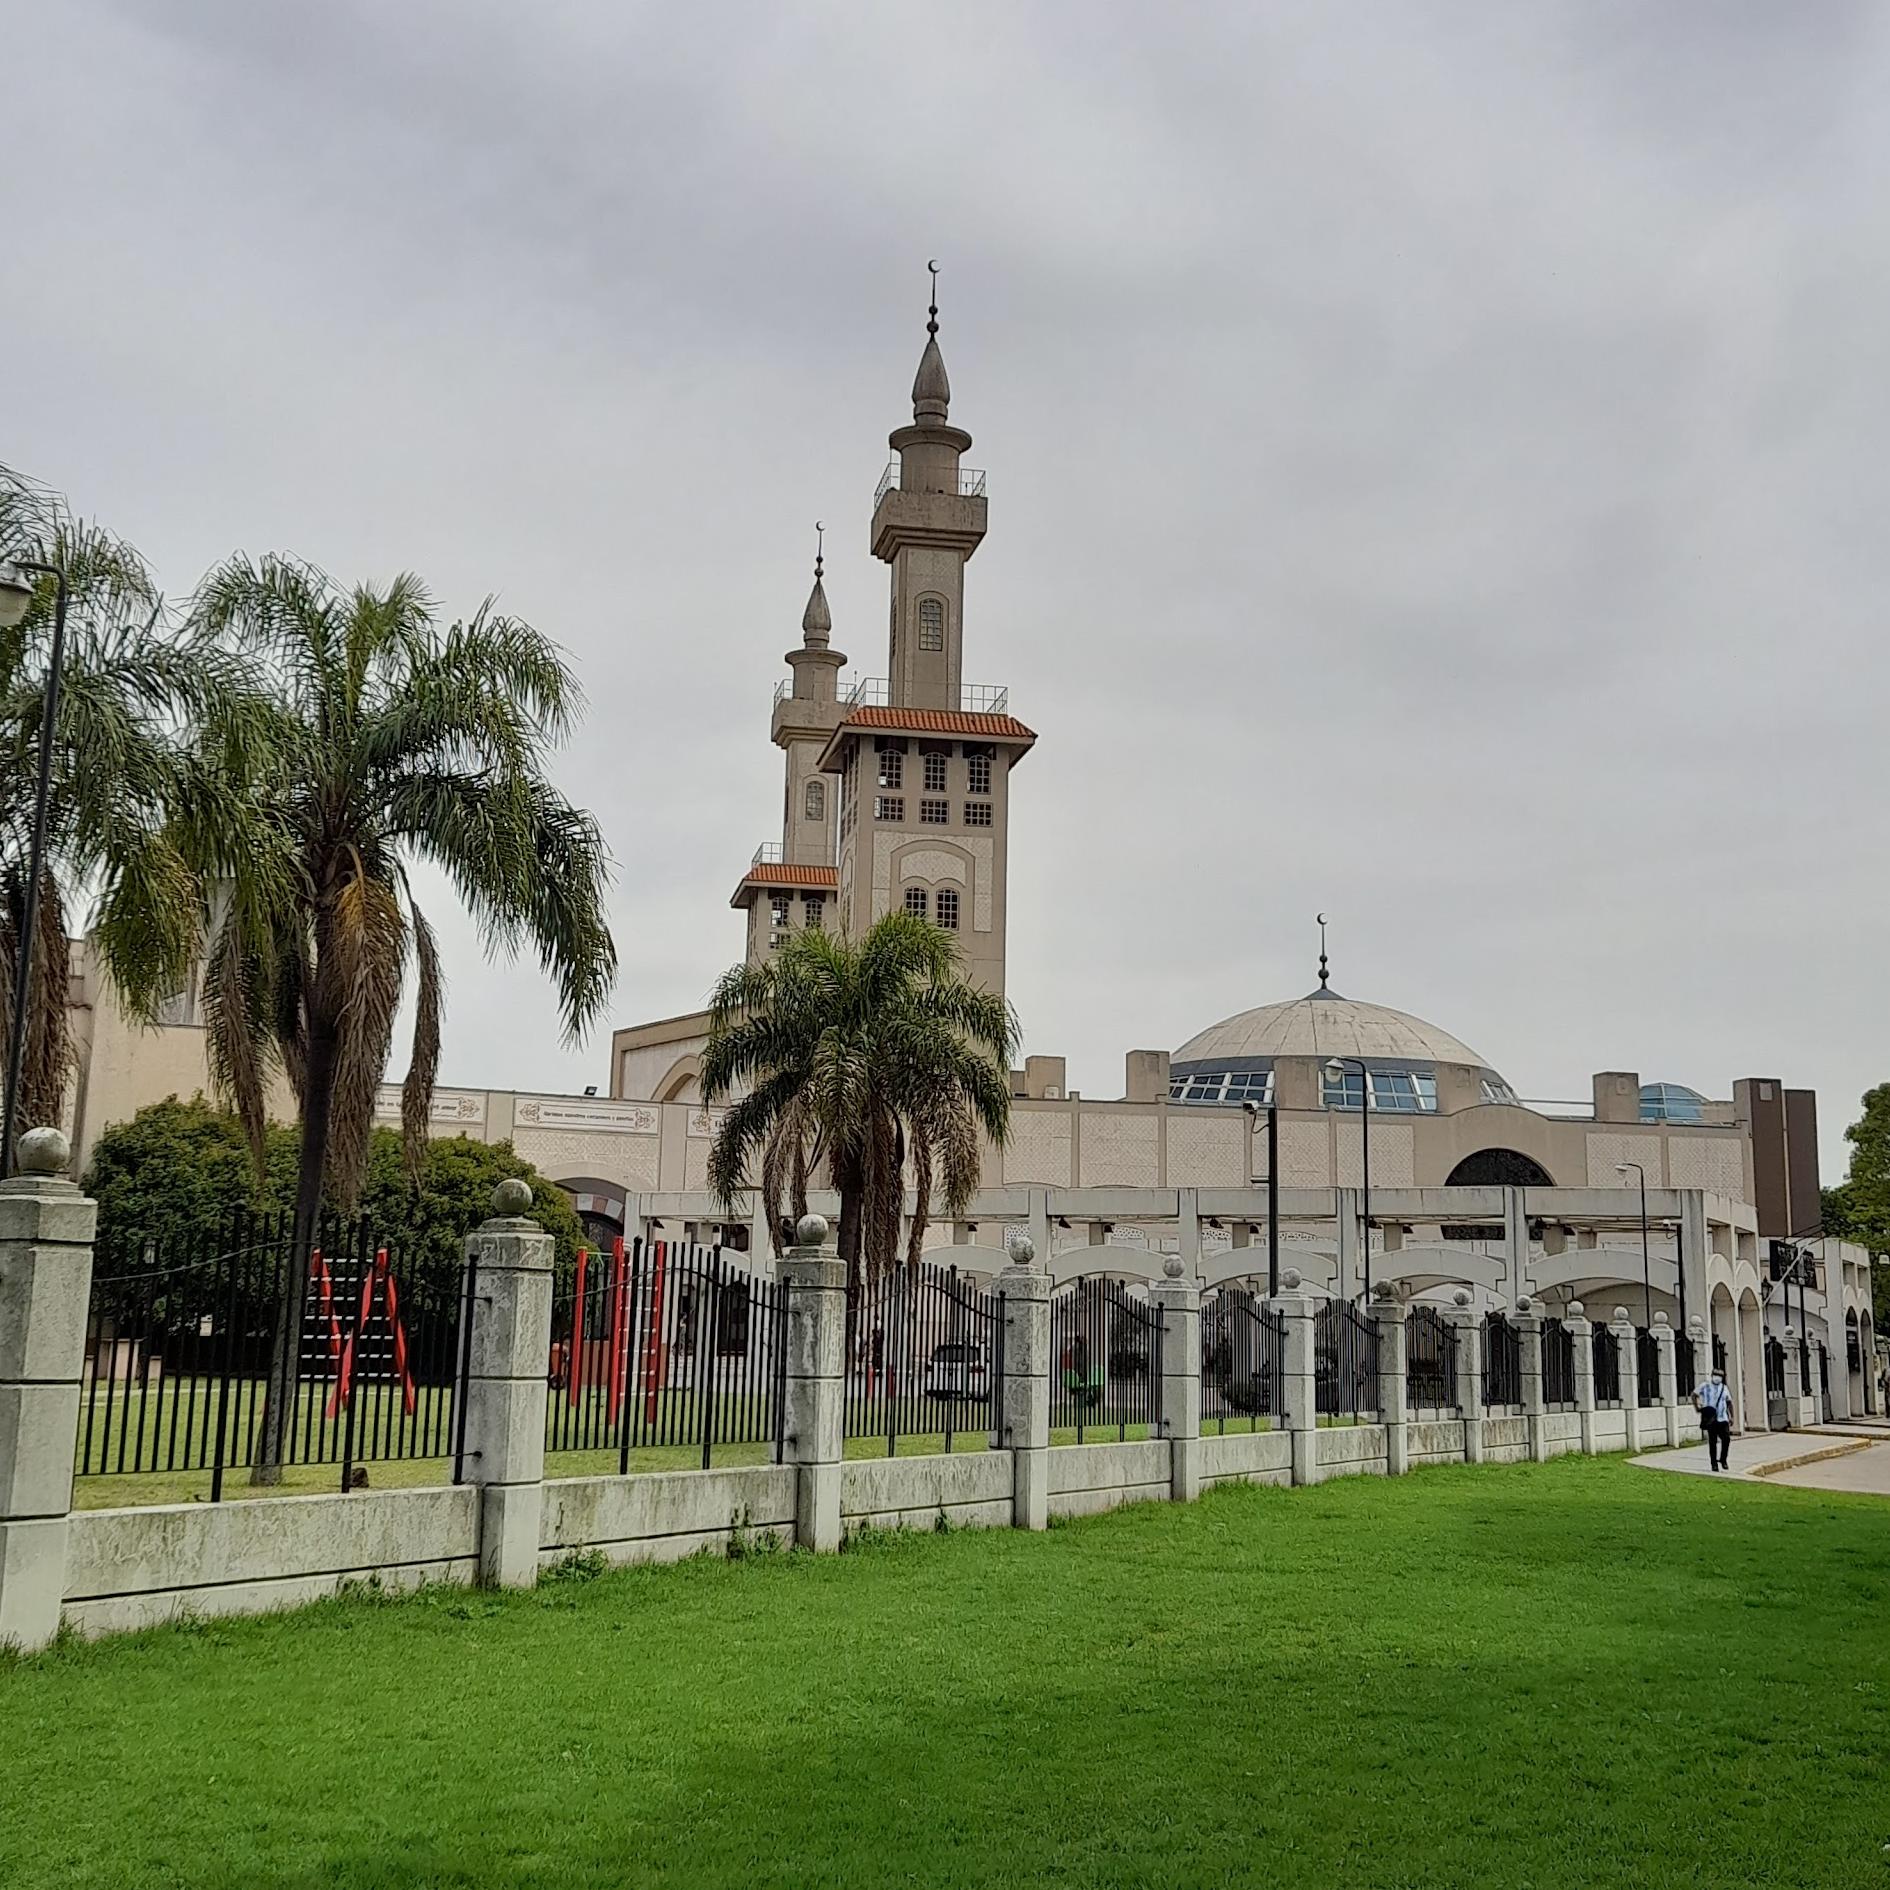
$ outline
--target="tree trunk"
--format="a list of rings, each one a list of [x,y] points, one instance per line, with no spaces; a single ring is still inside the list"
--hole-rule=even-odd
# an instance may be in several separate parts
[[[862,1171],[857,1156],[834,1161],[834,1179],[841,1203],[838,1237],[838,1254],[846,1265],[848,1286],[853,1288],[860,1276]]]
[[[336,1024],[319,1001],[310,1003],[308,1053],[302,1107],[302,1132],[293,1223],[272,1339],[268,1382],[251,1483],[262,1487],[279,1483],[298,1392],[298,1352],[311,1255],[317,1241],[339,1041]],[[319,968],[314,988],[320,990]]]

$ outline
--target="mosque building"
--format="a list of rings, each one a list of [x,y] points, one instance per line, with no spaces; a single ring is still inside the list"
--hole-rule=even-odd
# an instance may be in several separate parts
[[[1069,1093],[1063,1058],[1032,1054],[1014,1074],[1011,1140],[986,1150],[980,1190],[965,1220],[932,1230],[966,1268],[1001,1266],[1005,1229],[1028,1228],[1053,1272],[1152,1276],[1175,1257],[1206,1282],[1253,1277],[1275,1228],[1309,1288],[1345,1295],[1388,1280],[1412,1296],[1466,1291],[1486,1307],[1529,1298],[1553,1310],[1581,1301],[1602,1320],[1620,1303],[1646,1324],[1662,1316],[1727,1358],[1743,1423],[1776,1422],[1771,1351],[1790,1318],[1827,1359],[1827,1400],[1843,1416],[1875,1399],[1868,1255],[1821,1235],[1815,1096],[1765,1075],[1739,1080],[1725,1099],[1618,1069],[1595,1073],[1585,1099],[1548,1103],[1520,1100],[1498,1061],[1424,1019],[1334,990],[1322,932],[1316,985],[1212,1022],[1174,1050],[1128,1050],[1121,1098]],[[770,718],[784,773],[780,837],[759,847],[733,885],[748,963],[761,964],[798,928],[837,927],[856,935],[890,909],[912,911],[959,935],[967,976],[996,993],[1006,988],[1007,860],[1015,774],[1038,740],[999,687],[965,682],[966,569],[987,531],[986,476],[962,463],[972,437],[954,423],[934,301],[911,398],[873,501],[869,547],[890,569],[884,674],[847,681],[817,550],[813,582]],[[603,1096],[440,1088],[434,1132],[511,1143],[570,1192],[595,1238],[657,1234],[717,1240],[762,1264],[773,1240],[752,1199],[725,1205],[707,1192],[708,1157],[721,1112],[703,1107],[698,1076],[709,1020],[702,1011],[617,1029]],[[190,990],[166,1028],[140,1034],[124,1021],[82,942],[74,944],[74,1031],[80,1057],[72,1136],[83,1164],[100,1128],[154,1099],[210,1087]],[[397,1122],[399,1091],[386,1090],[381,1107]]]

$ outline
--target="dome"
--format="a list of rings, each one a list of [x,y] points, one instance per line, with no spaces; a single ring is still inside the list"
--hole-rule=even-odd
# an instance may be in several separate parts
[[[1702,1123],[1707,1100],[1700,1092],[1679,1084],[1656,1082],[1642,1085],[1639,1094],[1640,1107],[1639,1114],[1643,1122],[1673,1122]]]
[[[1171,1098],[1180,1102],[1266,1105],[1276,1101],[1276,1065],[1283,1061],[1311,1067],[1321,1103],[1327,1108],[1358,1109],[1368,1080],[1373,1112],[1434,1113],[1439,1109],[1438,1066],[1458,1066],[1476,1073],[1478,1099],[1489,1104],[1514,1102],[1514,1092],[1478,1052],[1445,1031],[1402,1011],[1345,998],[1323,985],[1304,997],[1237,1013],[1192,1037],[1171,1056]],[[1332,1057],[1355,1059],[1366,1066],[1365,1074],[1349,1069],[1336,1081],[1322,1067]]]
[[[1371,1061],[1446,1063],[1487,1070],[1486,1059],[1449,1033],[1408,1014],[1382,1006],[1346,999],[1324,989],[1302,998],[1241,1012],[1209,1027],[1186,1042],[1172,1055],[1173,1068],[1209,1062],[1224,1063],[1285,1056],[1321,1059],[1335,1055]]]

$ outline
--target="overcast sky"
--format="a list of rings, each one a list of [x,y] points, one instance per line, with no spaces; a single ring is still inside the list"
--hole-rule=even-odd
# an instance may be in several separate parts
[[[1890,8],[1776,4],[842,5],[68,0],[6,9],[0,451],[136,541],[175,594],[230,549],[295,551],[349,581],[416,569],[461,612],[492,591],[569,650],[592,705],[558,775],[600,817],[618,862],[619,1023],[689,1010],[742,945],[727,896],[782,801],[767,706],[805,599],[815,517],[827,521],[835,646],[883,674],[887,572],[866,549],[871,496],[923,342],[926,257],[938,257],[953,410],[990,477],[990,535],[968,572],[965,668],[1041,733],[1013,788],[1010,985],[1032,1051],[1067,1055],[1074,1088],[1120,1095],[1125,1049],[1173,1046],[1220,1016],[1312,985],[1319,909],[1332,916],[1334,986],[1451,1029],[1533,1098],[1585,1098],[1592,1070],[1625,1067],[1722,1095],[1745,1073],[1816,1086],[1832,1176],[1859,1091],[1890,1076],[1885,602],[1890,484]],[[536,969],[490,965],[437,891],[451,981],[443,1079],[493,1088],[607,1084],[607,1032],[567,1049]]]

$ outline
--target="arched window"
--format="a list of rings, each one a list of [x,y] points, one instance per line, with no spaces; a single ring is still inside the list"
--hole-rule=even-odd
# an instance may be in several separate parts
[[[1467,1155],[1452,1170],[1446,1180],[1446,1186],[1550,1187],[1555,1185],[1552,1176],[1538,1163],[1528,1156],[1507,1148],[1489,1148]]]
[[[928,893],[926,889],[918,886],[908,886],[904,893],[904,908],[907,913],[923,919],[928,916]]]
[[[822,821],[825,817],[825,790],[824,783],[818,780],[811,780],[806,783],[805,790],[804,813],[806,819],[812,821]]]
[[[944,647],[945,609],[943,600],[935,596],[921,597],[918,603],[918,646],[921,651],[942,651]]]

